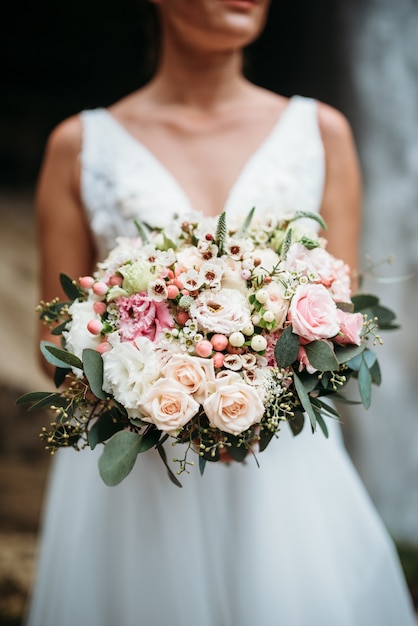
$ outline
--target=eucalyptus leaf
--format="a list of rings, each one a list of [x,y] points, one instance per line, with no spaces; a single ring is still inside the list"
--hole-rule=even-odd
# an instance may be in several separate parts
[[[306,353],[310,363],[316,369],[320,371],[335,371],[339,369],[339,365],[335,355],[334,351],[327,342],[319,340],[310,343],[305,346]]]
[[[103,360],[101,354],[95,350],[87,348],[83,350],[82,356],[84,372],[89,383],[92,392],[98,399],[105,399],[109,396],[102,390],[103,382]]]
[[[23,404],[38,404],[43,401],[61,395],[54,392],[28,392],[19,397],[16,401],[16,405]],[[47,402],[46,405],[50,403]]]
[[[376,353],[368,349],[366,349],[363,354],[363,358],[366,363],[366,364],[369,369],[373,366],[377,359],[377,357]]]
[[[372,379],[371,374],[365,360],[362,359],[362,362],[358,372],[358,383],[360,395],[363,405],[367,410],[370,406],[371,402],[371,389]]]
[[[358,355],[360,355],[365,349],[366,345],[367,344],[363,343],[359,346],[335,346],[335,355],[337,360],[339,364],[346,363],[351,360]]]
[[[382,379],[380,367],[378,361],[376,360],[374,364],[369,369],[372,379],[372,383],[378,386],[381,384]]]
[[[303,429],[305,421],[305,414],[300,411],[295,411],[293,418],[289,418],[288,423],[294,436],[297,436]]]
[[[59,388],[64,382],[68,373],[68,368],[56,367],[54,374],[54,383],[57,388]]]
[[[354,312],[354,304],[351,302],[338,302],[336,303],[337,309],[338,309],[345,312],[352,313]]]
[[[264,428],[260,430],[258,446],[260,452],[262,452],[266,449],[274,435],[275,435],[275,432],[271,430]]]
[[[347,361],[346,364],[349,368],[355,371],[357,371],[360,369],[361,365],[363,362],[363,358],[362,353],[360,353],[355,356]]]
[[[76,282],[76,281],[64,273],[60,273],[59,278],[61,286],[64,292],[69,299],[73,301],[79,298],[85,298],[85,293],[81,288]]]
[[[62,335],[63,331],[66,329],[68,321],[65,321],[55,327],[53,329],[51,332],[52,335],[57,336]]]
[[[248,453],[248,448],[244,445],[238,446],[238,437],[233,436],[229,434],[228,440],[232,445],[227,448],[228,453],[235,461],[240,462],[244,461]]]
[[[199,455],[199,467],[200,475],[203,476],[207,461],[203,457]]]
[[[325,421],[322,415],[318,412],[316,415],[317,419],[317,422],[323,433],[326,438],[329,438],[329,434],[327,426]]]
[[[302,382],[294,371],[294,379],[295,387],[301,403],[310,420],[312,429],[314,432],[316,428],[316,415],[311,403],[309,395],[306,392]]]
[[[354,312],[361,312],[365,309],[378,304],[380,299],[374,295],[370,294],[361,293],[361,294],[352,295],[351,299],[354,305]]]
[[[100,475],[107,486],[114,486],[120,483],[131,471],[135,463],[137,456],[140,451],[141,442],[142,438],[139,434],[128,431],[122,430],[113,435],[105,445],[102,454],[99,459],[99,469]]]
[[[157,444],[160,439],[162,432],[155,427],[152,427],[143,434],[139,452],[141,453],[145,452],[153,447]]]
[[[111,438],[115,433],[123,429],[123,425],[116,419],[114,410],[109,410],[102,414],[91,427],[88,433],[88,441],[91,449],[93,450],[98,443],[104,442]]]
[[[298,355],[299,349],[299,339],[297,335],[292,332],[292,327],[290,324],[282,333],[275,345],[274,352],[276,362],[279,368],[285,368],[293,364]]]
[[[317,373],[310,374],[305,370],[304,370],[298,374],[300,379],[302,382],[306,392],[309,393],[313,391],[318,386],[319,380]]]
[[[59,348],[56,344],[46,341],[41,341],[40,350],[48,362],[57,367],[60,367],[68,369],[72,367],[83,369],[83,364],[79,358],[66,350]]]
[[[182,488],[182,485],[173,472],[168,464],[165,450],[161,442],[157,446],[157,450],[166,468],[169,478],[177,487]]]

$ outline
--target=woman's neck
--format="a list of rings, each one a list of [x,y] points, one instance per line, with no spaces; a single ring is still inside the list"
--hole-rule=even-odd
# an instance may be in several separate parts
[[[156,102],[163,104],[170,104],[179,105],[199,111],[214,111],[241,99],[252,86],[242,75],[242,52],[238,50],[223,52],[201,52],[194,50],[192,54],[190,50],[171,45],[168,40],[163,47],[159,66],[155,76],[148,87]]]

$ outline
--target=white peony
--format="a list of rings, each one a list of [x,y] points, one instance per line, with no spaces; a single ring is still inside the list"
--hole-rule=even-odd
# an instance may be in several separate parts
[[[159,378],[161,366],[160,361],[154,350],[154,343],[145,337],[138,337],[134,343],[126,342],[121,342],[117,333],[108,336],[108,341],[112,345],[112,349],[102,355],[104,366],[104,380],[103,389],[110,394],[127,409],[130,416],[134,416],[145,394],[153,383]]]
[[[208,332],[221,333],[227,335],[246,327],[250,322],[250,313],[247,300],[243,294],[233,289],[223,289],[215,293],[209,290],[201,292],[198,298],[194,300],[189,309],[190,316],[197,322],[198,326]]]

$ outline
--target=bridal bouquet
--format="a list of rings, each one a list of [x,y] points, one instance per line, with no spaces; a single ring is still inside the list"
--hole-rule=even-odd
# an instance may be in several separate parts
[[[323,398],[341,397],[350,378],[357,380],[362,404],[369,407],[372,383],[381,383],[378,362],[372,346],[381,341],[376,329],[393,327],[394,313],[379,304],[377,297],[365,294],[351,297],[349,267],[326,251],[326,244],[309,225],[313,219],[325,227],[319,215],[298,212],[283,221],[271,214],[256,216],[252,210],[246,219],[228,225],[224,213],[218,219],[191,216],[174,219],[163,232],[138,224],[138,238],[120,238],[106,260],[98,264],[94,274],[75,281],[61,274],[61,283],[70,301],[39,304],[40,317],[51,326],[52,335],[62,335],[62,347],[46,341],[40,345],[45,358],[56,367],[55,385],[66,383],[62,391],[28,393],[17,401],[33,408],[48,407],[55,413],[51,427],[40,434],[50,452],[67,445],[79,448],[105,443],[98,467],[103,480],[110,485],[118,484],[131,470],[138,454],[155,447],[175,484],[180,484],[169,464],[163,444],[168,439],[181,450],[177,474],[188,470],[190,456],[196,453],[202,474],[207,461],[241,461],[264,450],[277,436],[282,423],[287,422],[295,435],[301,431],[307,414],[313,432],[319,427],[327,436],[324,414],[337,418],[339,413]]]

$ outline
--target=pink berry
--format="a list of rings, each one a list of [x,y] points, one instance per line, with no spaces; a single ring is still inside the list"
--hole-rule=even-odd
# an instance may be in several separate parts
[[[97,314],[100,316],[104,315],[104,312],[105,314],[107,308],[105,303],[103,301],[99,301],[94,303],[93,308],[96,314]]]
[[[206,340],[200,340],[196,345],[196,352],[199,356],[204,358],[208,357],[212,354],[213,348],[213,347],[210,341]]]
[[[97,351],[101,354],[102,354],[111,350],[112,347],[111,346],[107,341],[103,341],[96,347],[96,351]]]
[[[182,281],[178,278],[177,278],[173,281],[173,285],[177,286],[179,289],[183,289],[184,287],[184,285]]]
[[[79,279],[80,286],[84,289],[88,290],[89,289],[93,286],[94,282],[94,278],[90,276],[84,276]]]
[[[123,282],[123,280],[122,276],[116,275],[112,275],[109,280],[109,284],[112,286],[121,286]]]
[[[212,358],[213,359],[214,367],[216,368],[220,368],[223,366],[224,360],[224,356],[222,352],[215,352],[215,353]]]
[[[224,335],[220,334],[216,334],[212,336],[211,340],[210,340],[212,344],[214,349],[217,351],[221,351],[225,349],[227,347],[228,343],[228,338]]]
[[[173,285],[168,285],[167,290],[167,295],[168,299],[174,299],[178,296],[179,292],[179,290],[177,286]]]
[[[179,311],[179,313],[177,315],[177,322],[182,326],[184,326],[189,318],[189,314],[185,311]]]
[[[102,281],[98,281],[94,283],[93,287],[93,291],[96,295],[101,296],[105,295],[108,290],[108,285]]]
[[[87,327],[88,331],[92,334],[94,335],[98,335],[102,332],[103,325],[99,320],[95,319],[88,321]]]

